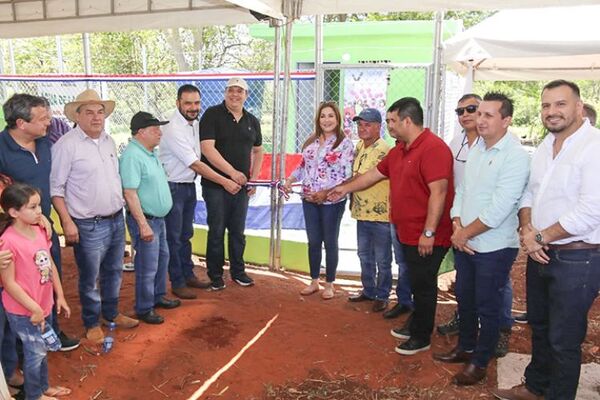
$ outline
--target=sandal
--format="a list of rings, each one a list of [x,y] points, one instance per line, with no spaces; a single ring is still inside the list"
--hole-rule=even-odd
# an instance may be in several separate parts
[[[304,296],[312,295],[320,290],[319,285],[318,283],[311,283],[310,285],[301,290],[300,294]]]
[[[322,294],[322,298],[325,300],[329,300],[333,298],[335,294],[335,290],[332,283],[327,283],[324,290]]]
[[[45,396],[54,397],[60,397],[70,395],[72,391],[68,388],[60,386],[55,386],[48,388],[44,394]]]

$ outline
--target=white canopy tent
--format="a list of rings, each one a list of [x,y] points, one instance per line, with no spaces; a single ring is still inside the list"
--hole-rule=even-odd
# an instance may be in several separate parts
[[[464,32],[445,41],[444,62],[461,75],[468,75],[472,69],[472,80],[535,80],[552,79],[559,77],[570,79],[600,79],[600,6],[580,6],[537,9],[505,10],[501,11]]]

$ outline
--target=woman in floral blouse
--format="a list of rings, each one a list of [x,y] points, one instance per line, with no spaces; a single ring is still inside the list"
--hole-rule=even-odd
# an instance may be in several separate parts
[[[348,179],[352,176],[352,165],[354,153],[353,143],[343,135],[340,112],[336,103],[332,102],[326,102],[321,104],[317,111],[315,121],[315,132],[307,139],[302,148],[302,162],[286,180],[285,190],[290,192],[292,183],[301,181],[302,185],[303,198],[302,202],[306,229],[308,240],[308,251],[311,279],[311,284],[301,291],[301,295],[309,295],[319,291],[319,276],[322,254],[322,245],[324,242],[326,254],[326,278],[325,289],[322,294],[322,299],[330,299],[334,297],[334,283],[338,261],[338,239],[341,219],[345,209],[346,197],[334,203],[327,201],[327,194],[332,188]]]

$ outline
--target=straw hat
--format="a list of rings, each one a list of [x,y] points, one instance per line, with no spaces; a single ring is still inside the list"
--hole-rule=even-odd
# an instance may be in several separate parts
[[[64,113],[67,118],[71,121],[76,122],[76,118],[77,110],[80,106],[88,104],[100,104],[104,106],[105,116],[108,117],[113,111],[115,107],[115,102],[111,100],[102,100],[99,95],[95,90],[91,89],[87,89],[80,93],[73,102],[67,103],[64,108]]]

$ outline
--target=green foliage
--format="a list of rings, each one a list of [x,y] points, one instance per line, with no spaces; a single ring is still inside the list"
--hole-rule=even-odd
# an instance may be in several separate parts
[[[432,20],[436,17],[434,12],[391,12],[389,13],[372,13],[350,14],[332,15],[324,17],[324,20],[328,22],[335,21],[385,21],[408,20]],[[444,15],[445,19],[462,19],[465,27],[468,28],[480,22],[491,15],[496,11],[447,11]]]

